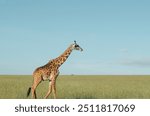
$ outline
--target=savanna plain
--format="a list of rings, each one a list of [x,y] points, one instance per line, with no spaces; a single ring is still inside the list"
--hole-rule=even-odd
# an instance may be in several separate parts
[[[60,75],[57,79],[56,88],[57,86],[57,98],[60,99],[150,99],[150,76],[148,75],[83,75]],[[28,75],[0,75],[0,99],[30,99],[31,95],[27,98],[26,96],[28,88],[32,85],[32,80],[33,82],[32,76]],[[37,97],[40,99],[44,98],[48,90],[48,81],[44,81],[37,87],[36,91],[37,93]],[[53,99],[53,94],[49,95],[49,99]]]

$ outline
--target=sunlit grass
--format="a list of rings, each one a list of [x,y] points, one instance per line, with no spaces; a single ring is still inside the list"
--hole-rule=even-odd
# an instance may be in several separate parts
[[[99,76],[80,76],[76,75],[74,76],[59,76],[57,79],[57,97],[60,99],[150,99],[150,76]],[[32,76],[9,76],[6,75],[2,76],[1,74],[0,79],[0,98],[3,99],[26,99],[26,94],[28,89],[32,84]],[[37,89],[37,96],[39,99],[43,98],[48,90],[48,81],[45,81],[40,84]],[[53,98],[53,94],[51,94],[49,98]],[[28,97],[31,98],[31,97],[32,96]]]

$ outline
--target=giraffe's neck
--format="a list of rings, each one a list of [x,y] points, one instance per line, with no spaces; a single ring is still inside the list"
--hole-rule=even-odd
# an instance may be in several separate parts
[[[56,64],[59,68],[67,59],[68,58],[72,51],[72,45],[70,45],[60,56],[55,59],[56,63]]]

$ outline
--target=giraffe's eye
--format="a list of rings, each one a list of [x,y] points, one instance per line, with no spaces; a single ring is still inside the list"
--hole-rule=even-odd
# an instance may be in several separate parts
[[[75,45],[75,47],[79,47],[79,45]]]

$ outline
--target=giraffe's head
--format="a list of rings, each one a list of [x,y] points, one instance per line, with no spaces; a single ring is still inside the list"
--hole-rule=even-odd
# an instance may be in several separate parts
[[[83,50],[76,42],[75,40],[73,46],[72,44],[73,50],[78,50],[83,51]]]

